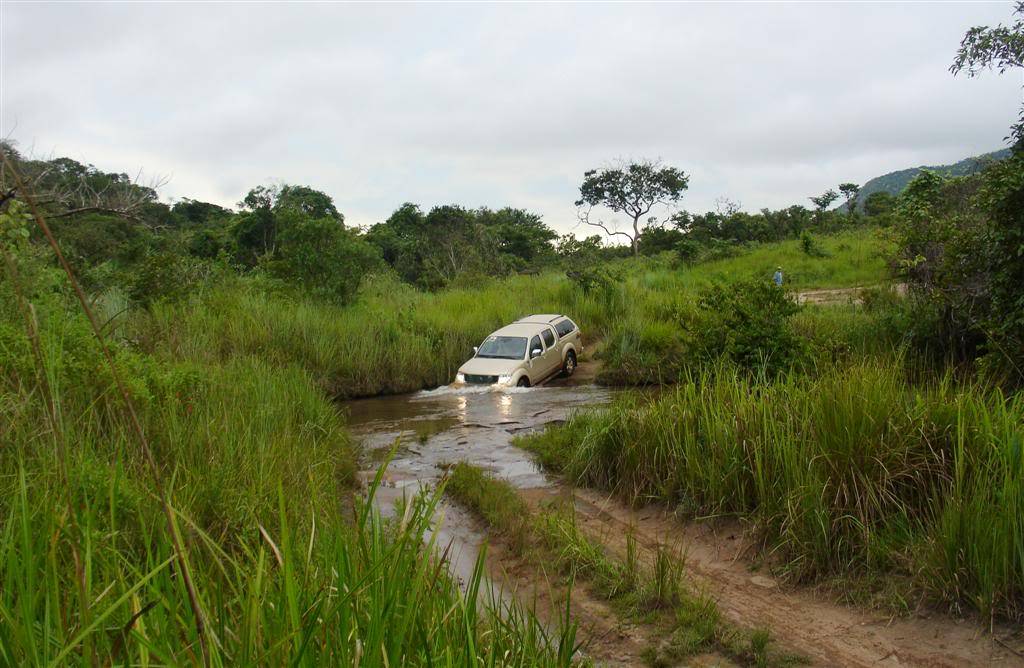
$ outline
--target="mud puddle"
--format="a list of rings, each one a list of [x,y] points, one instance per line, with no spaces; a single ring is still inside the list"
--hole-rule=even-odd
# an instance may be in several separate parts
[[[405,395],[356,400],[346,404],[350,432],[361,441],[367,457],[365,467],[368,472],[399,442],[398,449],[387,470],[387,485],[407,490],[436,482],[449,464],[464,461],[483,467],[521,489],[549,485],[549,481],[527,453],[510,444],[515,435],[565,420],[573,410],[607,404],[613,398],[614,390],[594,386],[554,387],[494,389],[488,388],[442,388]]]
[[[374,499],[384,514],[392,512],[395,503],[437,483],[450,465],[463,461],[485,468],[521,489],[544,488],[554,484],[533,461],[529,454],[510,444],[515,435],[563,421],[576,409],[608,404],[618,391],[592,385],[572,385],[561,379],[554,379],[548,386],[497,390],[490,387],[441,388],[409,394],[356,400],[345,403],[350,433],[361,442],[364,454],[362,477],[368,482],[373,479],[380,463],[398,446]],[[436,539],[440,550],[447,551],[454,574],[465,581],[472,573],[486,534],[474,517],[457,506],[442,501]]]

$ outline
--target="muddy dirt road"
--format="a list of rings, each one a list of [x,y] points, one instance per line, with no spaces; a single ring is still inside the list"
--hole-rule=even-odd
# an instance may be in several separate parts
[[[541,472],[529,454],[510,444],[515,434],[565,420],[573,410],[601,406],[612,401],[617,391],[588,384],[586,371],[572,381],[557,380],[545,387],[493,391],[489,388],[440,389],[407,395],[358,400],[346,404],[351,432],[362,441],[367,457],[365,475],[371,476],[377,462],[400,440],[378,498],[385,509],[403,495],[439,481],[448,465],[462,460],[475,464],[512,483],[534,507],[553,497],[569,497],[575,505],[581,528],[614,555],[625,550],[625,534],[632,532],[641,548],[650,553],[665,543],[684,556],[690,585],[710,592],[729,621],[745,628],[767,628],[784,648],[805,655],[814,666],[1023,666],[1021,639],[1003,630],[989,636],[975,622],[959,621],[940,615],[893,619],[881,613],[839,605],[811,591],[786,587],[772,578],[770,572],[751,570],[749,546],[739,525],[682,524],[661,507],[634,510],[591,490],[572,490]],[[618,617],[609,605],[579,588],[573,591],[572,611],[588,654],[600,665],[643,665],[642,651],[658,643],[661,630]],[[514,556],[494,537],[487,561],[490,576],[498,588],[535,605],[541,616],[558,614],[562,592],[558,585]],[[438,544],[451,546],[452,568],[461,578],[469,575],[482,543],[489,539],[481,524],[464,510],[445,503]],[[690,665],[725,665],[720,656],[696,657]]]

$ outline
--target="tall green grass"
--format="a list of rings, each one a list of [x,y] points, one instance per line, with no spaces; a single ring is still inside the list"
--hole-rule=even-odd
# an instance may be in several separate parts
[[[794,374],[765,385],[723,369],[701,372],[653,401],[629,396],[607,411],[579,413],[565,425],[519,441],[538,454],[545,465],[566,474],[573,482],[614,490],[632,503],[666,502],[693,516],[731,515],[752,519],[788,574],[803,581],[860,573],[895,573],[914,580],[918,590],[954,606],[1019,619],[1024,611],[1024,471],[1021,452],[1024,439],[1024,399],[944,381],[917,388],[908,385],[898,364],[864,360],[811,377]]]
[[[426,294],[385,276],[370,277],[355,303],[344,308],[300,298],[271,289],[259,280],[225,277],[221,284],[184,303],[153,305],[149,312],[136,314],[120,332],[122,336],[160,357],[210,364],[241,354],[256,356],[272,364],[293,364],[307,370],[330,395],[340,398],[409,391],[451,382],[457,368],[471,355],[471,349],[491,331],[517,318],[536,312],[567,313],[581,324],[587,343],[623,332],[637,332],[639,347],[654,350],[678,327],[679,314],[690,307],[695,292],[713,283],[760,276],[767,280],[778,262],[793,267],[791,281],[793,287],[821,287],[877,283],[884,279],[883,244],[869,229],[828,238],[829,257],[812,257],[801,254],[797,241],[759,246],[731,258],[684,268],[660,259],[626,260],[616,266],[624,279],[608,290],[583,293],[562,273],[551,271],[535,275],[485,281],[472,288],[457,288]]]
[[[412,500],[394,522],[383,519],[352,491],[356,455],[331,397],[415,389],[448,381],[473,344],[496,326],[529,312],[564,311],[579,319],[589,337],[601,336],[628,311],[658,317],[673,300],[659,291],[696,286],[698,269],[679,271],[649,263],[626,263],[627,279],[610,293],[583,295],[561,275],[520,276],[468,289],[426,295],[384,278],[369,282],[356,304],[343,309],[295,297],[251,278],[230,278],[178,305],[156,304],[147,312],[118,313],[117,299],[100,298],[96,305],[115,341],[115,361],[141,416],[164,485],[174,501],[176,528],[184,536],[210,639],[211,661],[216,664],[465,665],[565,665],[572,660],[574,641],[571,624],[553,636],[523,610],[486,601],[479,570],[464,593],[458,589],[428,541],[434,498]],[[202,660],[199,639],[154,488],[107,367],[83,317],[70,308],[56,279],[26,289],[35,309],[40,355],[34,353],[9,282],[0,286],[0,664],[190,664]]]
[[[185,537],[212,665],[521,665],[569,665],[576,649],[572,624],[543,626],[526,610],[492,598],[481,561],[461,590],[433,542],[437,494],[408,500],[394,519],[385,519],[353,485],[354,451],[339,413],[308,372],[285,360],[270,361],[241,352],[222,360],[175,362],[120,347],[115,360],[138,408],[165,487],[172,491],[176,529]],[[40,298],[37,323],[40,357],[11,317],[0,324],[0,603],[0,665],[195,665],[203,661],[197,628],[153,483],[107,369],[83,320],[57,300]],[[0,288],[0,315],[9,315],[7,295]]]
[[[549,276],[549,280],[522,276],[489,283],[476,290],[451,290],[437,294],[424,293],[382,276],[368,286],[357,303],[345,308],[269,293],[259,285],[242,279],[186,305],[158,305],[148,314],[140,314],[131,335],[143,348],[162,356],[193,360],[205,364],[243,354],[256,355],[273,363],[298,365],[310,371],[325,390],[337,398],[409,391],[451,382],[458,367],[472,354],[472,348],[497,327],[533,312],[558,311],[570,313],[587,323],[589,335],[600,331],[608,314],[603,298],[578,294],[563,277]]]

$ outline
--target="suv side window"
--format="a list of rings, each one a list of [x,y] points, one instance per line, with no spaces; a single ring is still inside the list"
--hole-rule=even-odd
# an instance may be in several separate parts
[[[531,339],[528,351],[528,359],[532,354],[533,349],[539,349],[543,350],[541,343],[541,340],[539,336],[535,336]]]
[[[576,329],[575,324],[567,318],[557,323],[555,327],[559,337],[563,337]]]
[[[546,347],[550,348],[554,345],[555,341],[555,336],[551,329],[550,328],[542,330],[542,334]]]

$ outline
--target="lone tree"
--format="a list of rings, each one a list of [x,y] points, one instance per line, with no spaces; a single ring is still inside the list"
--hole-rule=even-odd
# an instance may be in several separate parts
[[[816,197],[809,197],[810,201],[815,205],[815,212],[816,220],[820,223],[823,218],[825,213],[828,208],[839,196],[833,189],[829,189],[821,195]]]
[[[621,161],[612,166],[585,172],[579,198],[576,203],[580,222],[602,229],[608,237],[623,236],[629,239],[634,255],[639,255],[638,241],[642,231],[641,220],[657,206],[668,208],[680,200],[688,185],[689,177],[682,171],[653,160],[643,160],[638,162]],[[602,206],[616,213],[626,214],[632,221],[632,231],[622,231],[599,220],[592,220],[590,216],[594,206]],[[657,223],[657,216],[648,216],[643,225]]]
[[[856,183],[843,183],[839,185],[839,189],[845,199],[845,206],[849,215],[853,214],[857,203],[857,199],[860,188]]]

